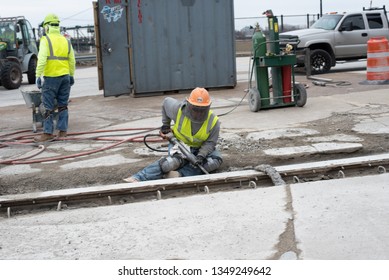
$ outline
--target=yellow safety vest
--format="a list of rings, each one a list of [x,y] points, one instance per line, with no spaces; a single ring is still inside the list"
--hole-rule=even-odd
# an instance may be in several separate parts
[[[47,58],[47,63],[45,67],[43,75],[50,77],[56,77],[69,74],[70,73],[69,62],[69,56],[71,49],[70,41],[63,36],[59,34],[58,35],[54,34],[49,36],[47,35],[42,38],[46,38],[49,51]]]
[[[215,125],[219,118],[210,110],[207,118],[202,125],[198,132],[194,135],[192,135],[192,131],[191,120],[187,117],[182,114],[182,110],[180,108],[177,115],[173,129],[176,138],[181,141],[190,146],[196,148],[200,148],[204,141],[208,139],[210,132]]]

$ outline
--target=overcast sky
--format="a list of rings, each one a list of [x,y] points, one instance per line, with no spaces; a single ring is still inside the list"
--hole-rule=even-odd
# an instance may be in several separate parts
[[[48,12],[56,13],[60,17],[62,26],[70,27],[77,25],[93,25],[93,17],[92,0],[0,0],[1,5],[0,14],[1,17],[15,16],[24,15],[31,23],[36,28]],[[297,0],[293,1],[283,0],[274,0],[270,1],[262,0],[234,0],[234,8],[235,18],[260,17],[265,10],[271,9],[275,15],[282,15],[318,14],[320,11],[320,0]],[[341,12],[353,10],[362,10],[362,7],[369,7],[371,2],[376,6],[382,7],[385,3],[389,8],[389,0],[378,0],[322,0],[323,13],[336,11]],[[255,19],[248,19],[246,20],[240,19],[235,21],[235,25],[238,30],[247,25],[252,25],[256,23]]]

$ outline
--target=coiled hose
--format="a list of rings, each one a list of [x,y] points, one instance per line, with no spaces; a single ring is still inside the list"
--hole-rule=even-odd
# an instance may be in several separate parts
[[[82,141],[86,140],[103,141],[114,141],[116,142],[106,146],[92,150],[73,154],[37,159],[30,159],[33,157],[41,153],[45,150],[45,146],[34,143],[33,138],[37,134],[24,134],[29,131],[24,130],[1,135],[0,136],[0,148],[23,145],[28,146],[37,147],[36,151],[30,151],[23,155],[4,160],[0,160],[0,164],[27,164],[47,162],[78,157],[93,154],[113,148],[128,142],[142,142],[146,143],[146,136],[140,135],[153,130],[160,129],[159,128],[130,128],[118,129],[100,130],[69,133],[67,138],[57,138],[53,141],[63,140],[68,141]],[[82,135],[101,133],[119,132],[122,131],[138,131],[128,134],[117,134],[86,137],[75,137]],[[160,142],[162,139],[155,138],[147,141],[151,142]],[[116,139],[118,137],[127,136],[130,135],[132,136],[121,140]],[[156,136],[154,135],[147,134],[150,136]]]

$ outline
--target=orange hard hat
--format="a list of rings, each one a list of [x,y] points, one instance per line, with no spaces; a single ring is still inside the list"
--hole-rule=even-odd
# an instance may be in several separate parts
[[[210,106],[211,102],[211,99],[209,94],[207,90],[206,89],[197,87],[191,93],[187,100],[190,104],[197,106]]]

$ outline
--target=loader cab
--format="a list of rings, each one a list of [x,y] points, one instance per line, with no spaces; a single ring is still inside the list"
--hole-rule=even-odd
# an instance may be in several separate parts
[[[7,45],[6,47],[8,56],[15,56],[22,60],[25,55],[29,53],[37,54],[38,51],[36,41],[35,35],[32,27],[28,20],[23,17],[14,17],[10,18],[0,18],[0,42]]]
[[[17,23],[16,28],[16,34],[17,42],[19,46],[19,53],[21,49],[23,53],[19,54],[23,56],[28,53],[32,53],[37,54],[38,50],[35,36],[34,31],[31,25],[28,21],[24,19],[20,19]]]
[[[12,53],[12,51],[16,49],[16,43],[15,45],[16,40],[15,33],[15,26],[13,22],[0,22],[0,38],[1,46],[2,44],[1,50],[6,50],[6,51],[5,53],[4,51],[2,56],[4,56],[10,52]]]

